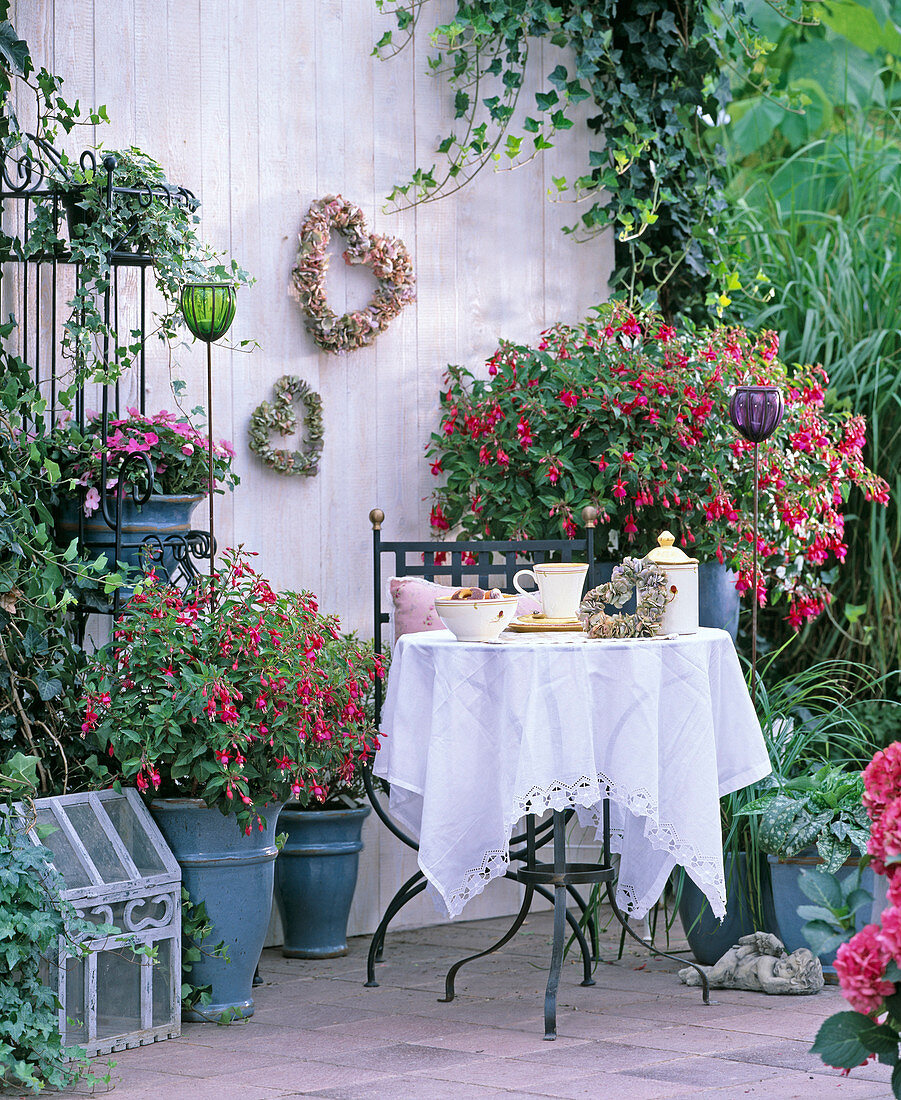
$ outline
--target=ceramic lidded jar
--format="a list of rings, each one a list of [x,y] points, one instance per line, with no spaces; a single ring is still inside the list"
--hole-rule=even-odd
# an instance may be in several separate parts
[[[661,567],[667,575],[667,591],[672,597],[667,604],[658,634],[692,634],[699,630],[698,563],[697,559],[690,558],[679,548],[674,545],[675,538],[668,530],[658,536],[658,546],[647,554],[647,559]]]

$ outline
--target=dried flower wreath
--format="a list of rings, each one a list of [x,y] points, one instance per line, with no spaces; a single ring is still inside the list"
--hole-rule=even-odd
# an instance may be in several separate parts
[[[323,445],[323,430],[320,394],[311,390],[308,383],[295,376],[284,375],[274,383],[275,398],[273,404],[264,401],[254,410],[249,423],[249,447],[265,464],[279,473],[308,476],[316,476]],[[273,449],[270,442],[270,432],[274,429],[284,436],[292,434],[298,428],[294,402],[299,399],[304,406],[306,435],[302,450]]]
[[[371,344],[408,303],[415,300],[415,280],[409,255],[403,242],[395,238],[372,234],[367,230],[362,210],[339,195],[328,195],[312,203],[299,235],[298,257],[292,273],[292,294],[298,301],[307,318],[306,325],[318,346],[328,352],[339,354]],[[328,306],[325,291],[325,279],[329,263],[327,250],[332,227],[340,232],[348,243],[343,255],[347,264],[364,264],[371,268],[379,284],[372,300],[365,308],[339,316]]]
[[[579,609],[579,616],[590,638],[654,637],[663,619],[666,604],[670,598],[666,589],[666,573],[656,564],[648,560],[626,557],[622,563],[613,569],[611,581],[593,589],[585,595]],[[632,615],[621,614],[610,615],[604,610],[609,605],[622,608],[635,589],[637,596],[636,614]]]

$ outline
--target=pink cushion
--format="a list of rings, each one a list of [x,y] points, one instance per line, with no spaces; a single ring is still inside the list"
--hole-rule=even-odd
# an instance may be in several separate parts
[[[389,579],[388,586],[393,605],[394,641],[407,633],[445,629],[437,614],[434,604],[436,597],[450,597],[457,589],[416,577],[394,578]],[[517,606],[517,615],[526,615],[541,610],[539,599],[528,596],[520,596]]]

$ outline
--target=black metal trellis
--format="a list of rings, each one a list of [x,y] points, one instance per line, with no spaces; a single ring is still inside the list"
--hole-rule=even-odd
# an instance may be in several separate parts
[[[18,271],[14,311],[18,324],[10,339],[18,343],[13,352],[31,367],[34,380],[47,396],[47,415],[54,424],[61,410],[58,398],[62,379],[62,340],[60,300],[69,268],[77,281],[80,270],[63,243],[51,252],[30,250],[29,231],[37,204],[48,206],[55,226],[68,215],[70,230],[79,212],[75,181],[57,150],[41,137],[26,135],[24,143],[5,152],[0,170],[0,201],[5,225],[15,222],[19,246],[0,257],[3,273]],[[99,303],[104,325],[101,360],[108,366],[110,359],[110,330],[119,333],[120,316],[126,312],[119,278],[123,267],[139,271],[135,313],[138,350],[131,369],[137,369],[137,408],[146,414],[146,340],[148,272],[154,256],[140,250],[138,235],[141,209],[124,219],[125,230],[111,245],[108,255],[111,276]],[[112,563],[123,560],[123,504],[127,493],[138,506],[150,500],[153,471],[149,457],[142,453],[126,456],[112,486],[108,475],[106,454],[110,413],[120,416],[121,396],[119,380],[101,386],[101,469],[98,514],[113,535]],[[212,556],[210,532],[191,530],[185,534],[147,535],[141,541],[139,557],[145,571],[152,566],[181,588],[190,587],[200,575],[198,563]],[[99,168],[95,152],[86,149],[78,160],[81,171],[106,174],[104,198],[109,210],[126,201],[146,210],[155,199],[195,211],[200,201],[186,188],[148,183],[140,187],[120,186],[115,183],[117,164],[115,154],[104,154]],[[86,422],[85,384],[81,384],[75,396],[73,417],[83,430]],[[117,590],[110,604],[84,606],[82,612],[118,615],[122,596]],[[148,472],[147,488],[126,490],[131,475],[143,464]],[[84,510],[78,507],[78,546],[85,548]],[[11,312],[8,299],[3,312]]]

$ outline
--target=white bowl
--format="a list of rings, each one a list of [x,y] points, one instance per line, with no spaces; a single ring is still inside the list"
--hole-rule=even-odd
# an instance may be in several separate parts
[[[461,642],[494,641],[517,615],[518,595],[504,595],[495,599],[462,600],[440,597],[435,599],[435,609],[442,622]]]

